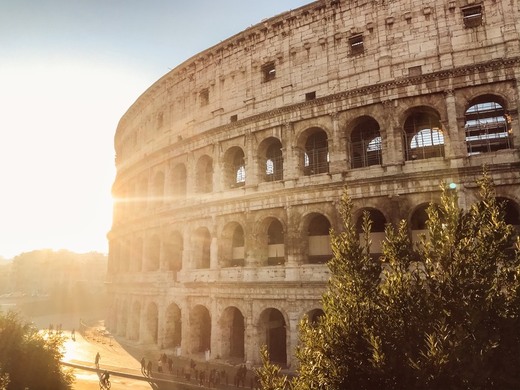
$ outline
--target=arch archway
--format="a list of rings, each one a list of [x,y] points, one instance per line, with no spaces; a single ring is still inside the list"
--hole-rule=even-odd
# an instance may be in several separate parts
[[[260,316],[258,330],[259,328],[259,339],[260,345],[266,345],[271,361],[282,366],[287,366],[287,328],[285,319],[282,313],[278,309],[270,308],[263,311]]]
[[[370,231],[370,239],[372,243],[371,248],[372,254],[378,254],[382,253],[382,243],[385,238],[385,228],[387,221],[385,217],[382,212],[377,209],[373,208],[365,208],[360,211],[356,221],[356,229],[360,236],[363,235],[363,223],[364,213],[367,212],[372,223]]]
[[[261,181],[275,181],[283,179],[283,161],[282,144],[278,138],[273,137],[269,137],[259,145],[259,172],[261,172]]]
[[[195,231],[192,240],[193,264],[193,268],[198,269],[203,269],[210,268],[210,258],[211,236],[208,229],[203,226]]]
[[[183,243],[183,238],[180,232],[176,231],[170,234],[164,246],[165,256],[168,266],[168,270],[173,273],[173,279],[176,280],[177,272],[182,269]]]
[[[244,358],[245,354],[245,320],[243,315],[239,309],[235,307],[229,307],[224,310],[221,319],[220,326],[222,333],[222,355],[226,358]]]
[[[444,136],[438,113],[428,107],[416,107],[411,110],[405,121],[403,128],[405,147],[405,159],[410,161],[444,156]]]
[[[306,176],[324,173],[329,173],[329,161],[328,138],[327,132],[320,128],[313,128],[306,132],[307,136],[304,143],[303,168],[303,172]]]
[[[146,312],[146,323],[147,337],[148,341],[154,343],[152,344],[157,344],[158,340],[158,309],[156,304],[152,302],[148,306]]]
[[[139,341],[140,334],[141,312],[141,306],[140,302],[136,301],[132,306],[131,317],[130,330],[129,335],[129,339],[135,341]]]
[[[308,257],[307,261],[311,264],[322,264],[326,262],[331,258],[332,254],[330,243],[330,237],[329,232],[331,227],[331,223],[323,214],[314,213],[306,217],[307,223]]]
[[[167,348],[178,347],[181,345],[182,331],[182,327],[181,310],[177,304],[173,303],[167,307],[165,314],[165,337],[164,346]]]
[[[204,352],[211,349],[211,318],[208,309],[201,305],[197,305],[190,311],[190,324],[191,352],[193,353]]]
[[[171,179],[172,193],[175,198],[182,198],[186,196],[187,186],[187,174],[185,165],[179,162],[172,170]]]
[[[468,155],[473,155],[490,152],[503,149],[508,149],[512,148],[512,134],[509,132],[511,119],[506,112],[505,105],[502,98],[492,95],[483,95],[471,100],[465,113],[465,137]]]
[[[379,123],[371,117],[365,116],[357,119],[357,123],[354,127],[350,135],[351,153],[351,164],[352,168],[359,168],[382,164],[382,141]]]
[[[197,160],[196,173],[197,171],[196,180],[196,191],[200,193],[209,193],[213,191],[213,161],[210,156],[204,155]]]

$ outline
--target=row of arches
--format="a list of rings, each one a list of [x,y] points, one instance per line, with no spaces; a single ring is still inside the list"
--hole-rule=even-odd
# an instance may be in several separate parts
[[[114,273],[158,271],[172,271],[174,276],[183,268],[192,269],[223,268],[249,266],[270,266],[285,265],[290,254],[302,254],[301,264],[324,264],[331,256],[329,235],[331,227],[336,227],[335,217],[317,212],[311,212],[304,217],[299,225],[291,228],[284,221],[274,217],[268,217],[256,223],[250,224],[243,220],[233,220],[224,224],[216,237],[212,236],[210,227],[203,226],[185,230],[171,230],[164,234],[158,232],[146,237],[141,236],[111,243],[111,263]],[[371,220],[372,252],[376,255],[381,252],[381,243],[384,238],[385,225],[393,220],[385,212],[373,207],[360,209],[355,212],[357,231],[362,232],[362,216],[364,211],[368,212]],[[409,223],[412,239],[417,240],[420,233],[426,229],[426,213],[427,203],[422,203],[413,210],[409,218]],[[506,222],[520,227],[520,207],[512,200],[505,198],[498,198],[504,206]],[[291,239],[296,234],[296,239]]]
[[[235,188],[243,186],[248,182],[252,164],[256,164],[254,182],[263,182],[284,180],[287,162],[293,158],[297,162],[292,164],[299,174],[308,176],[330,172],[330,148],[333,135],[331,130],[319,126],[309,128],[301,133],[295,143],[295,148],[284,146],[285,139],[270,136],[259,143],[256,156],[248,156],[242,146],[231,146],[220,156],[217,164],[212,156],[205,154],[199,157],[194,168],[193,181],[188,189],[188,168],[185,162],[178,161],[167,172],[159,170],[153,174],[150,184],[147,176],[127,184],[118,196],[122,207],[126,203],[131,207],[145,207],[148,201],[156,205],[163,205],[164,199],[185,197],[189,191],[196,193],[210,193],[216,190]],[[467,156],[513,148],[511,124],[512,119],[506,108],[506,102],[500,96],[487,94],[476,97],[470,101],[464,114],[463,127]],[[401,126],[402,160],[413,161],[445,156],[445,146],[448,136],[445,123],[438,111],[429,106],[416,106],[407,110]],[[347,127],[347,154],[346,159],[352,169],[384,164],[386,139],[395,136],[395,129],[382,129],[380,124],[373,116],[365,115],[353,119]]]
[[[154,344],[162,348],[170,349],[190,355],[212,351],[213,354],[225,359],[237,359],[243,361],[253,359],[258,359],[259,347],[264,344],[268,347],[272,361],[282,365],[287,365],[292,345],[289,335],[296,327],[303,315],[307,315],[311,321],[316,321],[323,312],[320,308],[314,308],[296,318],[290,318],[283,309],[271,307],[265,308],[254,318],[247,320],[242,310],[235,306],[229,306],[214,315],[204,304],[197,304],[187,309],[182,309],[177,303],[170,303],[162,313],[157,303],[151,302],[144,304],[137,300],[129,305],[126,300],[116,301],[112,327],[117,335],[139,343]]]

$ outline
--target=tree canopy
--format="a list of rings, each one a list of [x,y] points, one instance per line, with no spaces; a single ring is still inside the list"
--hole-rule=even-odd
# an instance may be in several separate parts
[[[443,185],[439,205],[431,204],[428,209],[427,232],[416,246],[411,242],[407,224],[404,220],[396,227],[387,224],[382,256],[377,261],[370,253],[370,219],[365,214],[361,239],[352,220],[353,204],[345,190],[340,206],[343,226],[341,231],[331,231],[333,258],[329,261],[330,281],[322,300],[324,314],[316,324],[304,319],[300,327],[300,343],[296,353],[299,363],[298,375],[284,388],[305,389],[462,389],[520,389],[520,242],[512,226],[505,222],[502,207],[496,200],[493,183],[486,170],[479,181],[480,199],[467,210],[460,209],[456,192]]]
[[[0,390],[36,389],[41,390],[55,390],[70,389],[73,381],[73,376],[71,372],[62,370],[60,363],[62,355],[61,348],[64,341],[59,334],[39,333],[31,324],[24,323],[15,312],[0,313]]]

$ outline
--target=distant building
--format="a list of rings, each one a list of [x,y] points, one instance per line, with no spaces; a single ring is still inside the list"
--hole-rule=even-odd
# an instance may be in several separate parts
[[[488,164],[499,198],[505,202],[506,220],[520,228],[520,125],[518,116],[520,67],[520,3],[487,0],[422,2],[325,0],[315,2],[264,21],[192,57],[154,83],[122,116],[115,137],[117,176],[112,189],[116,197],[107,278],[112,308],[106,325],[115,333],[135,343],[153,344],[192,356],[211,350],[211,357],[260,363],[260,345],[267,344],[273,361],[286,365],[293,365],[298,323],[304,315],[317,316],[322,312],[320,300],[328,279],[326,260],[331,257],[328,229],[341,227],[337,206],[345,186],[354,200],[357,223],[366,209],[374,220],[372,235],[374,258],[381,250],[384,225],[407,219],[413,239],[425,230],[426,206],[439,200],[441,181],[456,184],[463,208],[478,199],[475,179],[481,175],[483,164]]]
[[[99,253],[77,254],[69,251],[38,250],[24,253],[15,257],[9,266],[9,292],[29,296],[40,296],[45,295],[75,293],[80,289],[87,291],[105,291],[104,283],[107,266],[107,256]]]

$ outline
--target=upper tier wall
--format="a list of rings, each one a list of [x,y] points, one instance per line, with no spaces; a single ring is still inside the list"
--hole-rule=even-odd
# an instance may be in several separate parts
[[[420,76],[499,58],[515,57],[520,54],[518,43],[518,3],[487,1],[472,3],[482,6],[482,26],[471,28],[465,27],[463,10],[468,7],[468,0],[444,1],[425,5],[422,1],[344,1],[334,0],[315,2],[295,10],[287,12],[258,24],[189,59],[156,82],[134,103],[120,121],[115,138],[118,170],[124,169],[139,161],[140,157],[181,140],[185,141],[216,128],[285,106],[300,104],[314,94],[317,99],[339,93],[390,82],[413,76]]]

